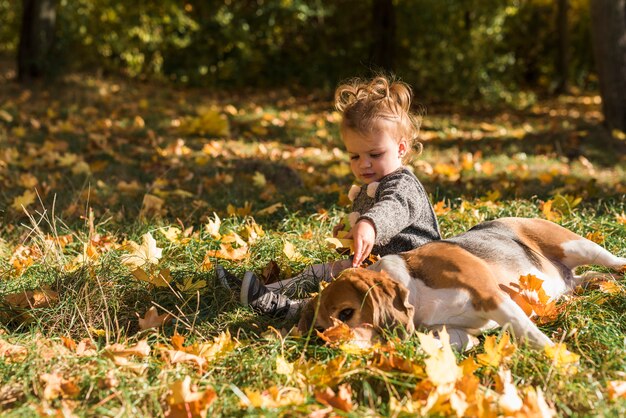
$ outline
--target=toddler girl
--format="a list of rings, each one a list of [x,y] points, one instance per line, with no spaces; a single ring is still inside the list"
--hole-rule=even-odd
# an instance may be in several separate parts
[[[335,93],[335,107],[343,116],[340,128],[341,136],[350,159],[351,170],[361,186],[352,186],[348,195],[352,202],[352,211],[348,217],[350,225],[337,225],[333,231],[335,236],[341,229],[350,228],[346,238],[353,238],[355,256],[330,263],[313,265],[304,270],[300,275],[266,286],[250,272],[246,272],[241,282],[221,267],[217,265],[217,276],[224,285],[232,289],[240,289],[240,301],[259,312],[281,317],[291,316],[297,312],[302,300],[295,301],[288,298],[285,293],[293,295],[297,289],[297,284],[307,280],[317,285],[322,280],[328,281],[346,268],[359,266],[372,254],[382,256],[411,250],[432,240],[441,239],[435,214],[424,188],[417,178],[403,165],[414,147],[421,153],[421,145],[417,140],[419,121],[410,113],[411,89],[407,84],[380,76],[370,80],[355,80],[339,86]]]

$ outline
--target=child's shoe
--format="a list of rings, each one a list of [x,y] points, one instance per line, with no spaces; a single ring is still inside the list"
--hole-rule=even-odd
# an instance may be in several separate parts
[[[252,272],[248,271],[245,274],[241,284],[241,303],[246,306],[250,306],[254,311],[272,316],[285,318],[294,314],[298,308],[298,304],[294,303],[288,298],[281,294],[275,293],[269,290]]]
[[[220,264],[216,264],[215,271],[220,284],[225,288],[231,290],[235,292],[239,292],[242,286],[242,282],[234,275],[228,271],[222,266]]]

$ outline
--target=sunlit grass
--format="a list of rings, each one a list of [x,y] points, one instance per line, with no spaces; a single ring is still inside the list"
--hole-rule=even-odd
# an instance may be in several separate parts
[[[308,379],[323,385],[351,384],[357,415],[390,415],[390,397],[407,399],[422,378],[399,371],[382,372],[368,365],[372,355],[345,354],[339,349],[327,347],[317,338],[278,337],[294,323],[258,316],[238,304],[237,297],[217,284],[213,270],[204,263],[206,253],[221,243],[204,228],[215,211],[222,220],[221,234],[241,233],[254,220],[263,230],[243,260],[220,262],[240,276],[248,269],[260,273],[269,261],[276,261],[284,278],[303,269],[306,265],[340,257],[323,242],[345,211],[345,194],[351,182],[346,157],[337,138],[336,117],[330,102],[309,104],[303,99],[233,96],[231,101],[213,99],[196,91],[175,91],[148,85],[130,85],[117,81],[94,79],[58,87],[23,92],[3,83],[0,91],[7,99],[1,106],[12,118],[0,122],[0,338],[27,348],[24,360],[0,359],[0,406],[8,416],[28,416],[64,408],[86,416],[159,416],[167,407],[167,392],[171,383],[190,374],[200,389],[213,388],[218,394],[208,416],[307,414],[322,407],[308,391],[302,405],[260,410],[247,405],[245,390],[263,391],[273,386],[298,387],[294,377],[277,373],[277,359],[307,365]],[[445,238],[462,232],[482,221],[507,216],[546,217],[542,204],[560,194],[582,199],[565,213],[549,212],[559,223],[582,235],[600,233],[604,248],[625,256],[626,229],[619,215],[626,213],[624,157],[619,144],[604,136],[597,124],[598,103],[588,97],[542,103],[524,113],[503,110],[493,113],[463,115],[463,109],[428,113],[424,126],[425,152],[412,165],[439,207],[438,216]],[[582,358],[576,375],[561,375],[543,354],[520,346],[510,363],[516,385],[540,387],[561,415],[618,415],[626,413],[626,403],[609,401],[605,383],[625,379],[624,274],[617,275],[621,292],[611,295],[592,288],[571,300],[557,320],[541,327],[555,341],[562,341]],[[168,345],[176,332],[186,336],[186,344],[208,342],[225,330],[241,343],[238,347],[213,361],[200,372],[190,364],[171,365],[157,350],[157,344]],[[158,266],[171,270],[171,287],[156,287],[137,279],[121,261],[128,241],[138,242],[149,231],[164,252]],[[145,337],[155,352],[145,361],[148,370],[138,375],[117,366],[101,355],[106,344],[139,341]],[[228,121],[230,132],[225,137],[179,131],[178,124],[183,118],[196,118],[213,105],[221,118]],[[46,284],[59,293],[56,304],[17,312],[4,300],[8,294],[41,288]],[[77,382],[79,396],[44,400],[41,375],[58,371]],[[175,318],[162,329],[140,331],[137,318],[153,306]],[[91,338],[99,354],[80,357],[65,351],[61,337]],[[114,246],[84,264],[76,261],[96,233]],[[395,348],[402,357],[422,365],[424,355],[415,336]],[[14,254],[21,244],[42,251],[29,266],[16,264]],[[36,188],[40,196],[21,209],[14,206],[17,197]],[[169,226],[190,231],[183,241],[171,240],[163,233]],[[70,235],[73,239],[62,249],[45,243],[52,237]],[[283,251],[286,240],[294,245],[303,257],[291,260]],[[494,376],[484,367],[477,372],[483,385],[492,385]],[[197,291],[182,291],[183,282],[206,283]],[[346,356],[344,369],[332,371],[332,361]],[[275,213],[257,214],[274,203],[282,203]],[[251,210],[246,216],[228,214],[246,206]],[[144,201],[146,194],[158,198],[152,207]],[[458,359],[483,352],[482,346]]]

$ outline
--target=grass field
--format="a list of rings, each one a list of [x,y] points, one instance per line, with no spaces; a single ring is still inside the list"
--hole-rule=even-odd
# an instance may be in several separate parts
[[[429,352],[429,337],[415,335],[405,342],[394,339],[369,347],[288,332],[293,324],[255,315],[215,281],[213,267],[218,261],[239,274],[250,269],[261,272],[274,261],[273,276],[287,277],[309,264],[339,257],[324,241],[346,209],[351,173],[338,136],[338,119],[327,94],[291,95],[284,91],[233,93],[192,90],[76,75],[53,86],[21,87],[0,77],[0,279],[0,410],[4,416],[355,416],[463,415],[472,416],[623,416],[626,412],[626,286],[624,273],[614,273],[614,281],[601,280],[560,302],[551,317],[539,318],[543,332],[568,348],[552,355],[509,342],[506,333],[495,332],[482,338],[480,347],[465,354]],[[410,164],[431,195],[444,237],[452,236],[484,220],[507,216],[548,218],[598,242],[616,254],[626,256],[626,142],[618,132],[613,139],[601,129],[600,98],[588,93],[547,100],[533,100],[503,109],[477,109],[427,105],[421,132],[425,152]]]

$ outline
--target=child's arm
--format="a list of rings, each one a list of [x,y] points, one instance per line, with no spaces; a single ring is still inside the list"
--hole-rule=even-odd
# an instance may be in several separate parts
[[[416,179],[412,179],[408,174],[394,177],[380,184],[376,194],[376,203],[368,210],[361,214],[355,227],[364,220],[370,221],[375,230],[375,245],[385,245],[396,235],[420,218],[424,212],[430,210],[430,204],[424,190],[420,186]]]

